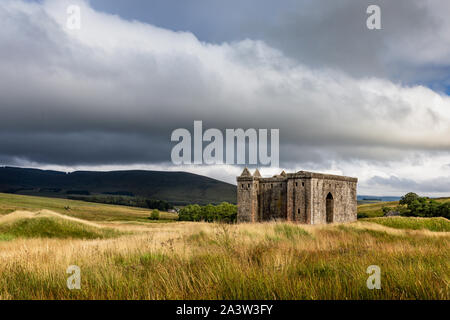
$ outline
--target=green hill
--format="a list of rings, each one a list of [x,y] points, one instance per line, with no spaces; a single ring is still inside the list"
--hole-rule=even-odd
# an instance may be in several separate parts
[[[368,217],[379,217],[383,216],[383,212],[381,208],[386,207],[394,208],[399,205],[399,201],[389,201],[387,202],[363,203],[358,205],[358,214],[364,215]],[[441,198],[437,198],[433,199],[439,202],[446,202],[450,201],[450,198],[446,198],[445,197]]]
[[[182,205],[194,203],[203,204],[225,202],[236,203],[236,186],[210,178],[185,172],[142,171],[144,170],[99,172],[91,171],[79,171],[68,173],[35,169],[29,169],[10,167],[2,167],[0,171],[0,192],[27,195],[66,198],[72,195],[117,195],[143,197],[150,199],[164,200],[175,205]]]
[[[0,217],[0,240],[12,240],[16,238],[50,238],[69,239],[99,239],[117,237],[121,235],[122,233],[114,229],[101,227],[93,223],[63,215],[47,210],[42,210],[38,212],[18,211]]]
[[[115,205],[110,205],[58,198],[53,198],[7,194],[0,193],[0,219],[4,215],[18,211],[36,212],[42,210],[47,210],[68,216],[90,221],[132,221],[149,222],[151,210],[140,208]],[[161,212],[160,221],[174,220],[178,218],[176,213]]]
[[[440,232],[450,232],[450,220],[442,217],[428,218],[404,217],[378,217],[376,218],[369,218],[359,220],[364,221],[380,224],[392,228],[398,229],[421,230],[426,229],[431,231]]]

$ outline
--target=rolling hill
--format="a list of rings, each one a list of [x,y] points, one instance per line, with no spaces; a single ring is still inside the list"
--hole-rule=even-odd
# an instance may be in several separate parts
[[[65,198],[71,195],[92,195],[97,194],[135,196],[167,201],[175,205],[181,205],[193,203],[204,204],[225,202],[236,203],[236,186],[210,178],[185,172],[146,171],[142,170],[101,172],[89,171],[78,171],[70,173],[35,169],[30,169],[11,167],[1,167],[0,172],[0,192],[27,195],[33,195],[51,197]]]
[[[385,207],[394,208],[399,205],[399,201],[380,201],[382,202],[378,202],[370,203],[372,202],[363,203],[359,203],[358,206],[358,214],[363,215],[369,217],[382,217],[383,213],[382,208]],[[442,197],[440,198],[435,198],[433,199],[440,203],[446,202],[450,202],[450,197]]]

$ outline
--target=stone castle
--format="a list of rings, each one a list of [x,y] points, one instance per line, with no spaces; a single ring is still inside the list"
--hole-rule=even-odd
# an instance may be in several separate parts
[[[257,168],[253,176],[246,167],[237,180],[237,197],[238,209],[237,218],[238,222],[257,222],[275,220],[284,220],[307,224],[322,224],[336,222],[348,222],[357,220],[357,200],[356,196],[357,178],[301,171],[294,173],[282,173],[271,178],[262,178]]]

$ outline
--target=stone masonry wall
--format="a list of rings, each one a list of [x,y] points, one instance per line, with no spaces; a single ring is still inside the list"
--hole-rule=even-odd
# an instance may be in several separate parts
[[[287,211],[286,207],[287,203],[287,182],[285,178],[271,178],[269,179],[261,179],[259,186],[259,221],[280,220],[286,220],[287,216],[286,215]]]
[[[242,178],[238,180],[237,189],[238,187],[237,198],[238,207],[237,222],[258,222],[258,196],[259,182],[254,180],[253,178]]]
[[[293,178],[288,180],[288,186],[287,190],[288,198],[288,211],[287,215],[289,221],[294,221],[302,223],[310,223],[311,211],[311,198],[310,194],[311,186],[311,180],[303,178]]]
[[[300,171],[296,173],[283,174],[269,178],[262,178],[257,171],[253,177],[246,168],[241,176],[237,178],[238,198],[238,222],[253,222],[275,220],[285,220],[308,224],[320,224],[327,223],[327,204],[329,208],[329,221],[334,222],[348,222],[357,220],[357,204],[356,195],[357,179],[341,176],[322,174]]]
[[[356,182],[315,178],[311,180],[312,188],[312,219],[311,224],[322,224],[327,223],[326,210],[326,198],[329,193],[333,196],[333,222],[346,222],[355,221],[357,217]]]

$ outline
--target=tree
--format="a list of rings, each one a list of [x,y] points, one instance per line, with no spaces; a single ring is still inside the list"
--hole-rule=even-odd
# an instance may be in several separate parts
[[[450,202],[439,203],[439,202],[433,199],[426,197],[420,197],[416,194],[411,192],[401,198],[399,207],[403,207],[401,214],[405,216],[426,217],[441,217],[450,218]]]
[[[152,220],[159,220],[160,216],[160,213],[158,209],[153,209],[155,210],[152,210],[150,218]]]
[[[224,202],[216,206],[209,204],[205,206],[193,205],[189,205],[183,208],[179,212],[179,221],[189,221],[224,222],[231,223],[236,221],[237,211],[237,207],[238,206]]]
[[[450,202],[444,202],[446,203],[442,203],[439,205],[437,215],[440,216],[444,217],[448,219],[450,219]]]
[[[420,198],[417,194],[413,192],[410,192],[403,196],[402,196],[399,202],[399,204],[404,205],[409,205],[414,201],[419,199]]]

